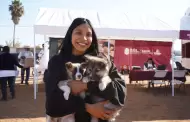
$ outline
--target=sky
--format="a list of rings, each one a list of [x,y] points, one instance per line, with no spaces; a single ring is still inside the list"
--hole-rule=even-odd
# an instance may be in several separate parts
[[[188,7],[190,7],[190,0],[21,0],[24,6],[25,12],[24,16],[21,19],[19,24],[16,29],[16,40],[19,40],[23,46],[26,45],[33,45],[33,26],[40,7],[53,8],[59,8],[74,9],[87,10],[106,11],[110,11],[110,15],[112,11],[121,11],[130,12],[138,15],[139,13],[152,14],[163,18],[168,21],[170,21],[170,25],[175,26],[173,27],[179,26],[179,21],[180,19],[184,14]],[[4,45],[6,40],[7,41],[12,40],[13,34],[13,25],[10,14],[8,10],[8,6],[11,2],[11,0],[0,0],[0,44]],[[38,35],[36,37],[36,41],[37,45],[40,44],[44,43],[44,36]],[[175,47],[174,45],[175,50],[180,50],[181,48],[180,44],[181,45],[179,40],[175,42]]]

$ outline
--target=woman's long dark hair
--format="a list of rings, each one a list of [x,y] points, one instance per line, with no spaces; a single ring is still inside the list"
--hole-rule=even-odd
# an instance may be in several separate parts
[[[82,24],[88,24],[90,27],[92,31],[92,41],[91,45],[87,50],[85,53],[86,54],[94,55],[95,56],[99,54],[98,44],[98,40],[95,32],[92,26],[90,21],[88,19],[82,18],[77,18],[75,19],[74,19],[72,23],[68,29],[68,30],[62,43],[60,47],[61,47],[60,55],[65,56],[63,57],[68,56],[69,58],[72,54],[72,41],[71,43],[72,37],[72,33],[74,29],[78,26]]]

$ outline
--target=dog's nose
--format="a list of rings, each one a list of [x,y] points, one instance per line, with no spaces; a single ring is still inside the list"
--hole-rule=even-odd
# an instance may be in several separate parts
[[[77,77],[81,78],[83,76],[80,75]]]
[[[77,75],[77,78],[80,79],[82,78],[82,75]]]

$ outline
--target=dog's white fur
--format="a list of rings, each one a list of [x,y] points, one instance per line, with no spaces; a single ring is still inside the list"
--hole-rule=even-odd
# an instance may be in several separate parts
[[[59,88],[63,91],[63,95],[66,101],[67,100],[69,99],[69,97],[71,90],[69,86],[68,85],[69,80],[63,80],[65,81],[60,81],[58,84]]]

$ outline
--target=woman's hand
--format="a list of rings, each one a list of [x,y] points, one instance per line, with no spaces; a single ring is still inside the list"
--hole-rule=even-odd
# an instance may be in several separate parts
[[[82,82],[82,81],[73,80],[73,81],[68,82],[69,87],[70,86],[72,93],[76,95],[86,90],[87,90],[87,84]]]
[[[92,115],[93,116],[97,118],[99,118],[103,120],[107,120],[111,118],[112,118],[112,116],[114,112],[115,111],[105,109],[104,106],[104,104],[108,103],[108,101],[103,101],[105,102],[101,102],[93,104],[86,104],[86,111]]]

